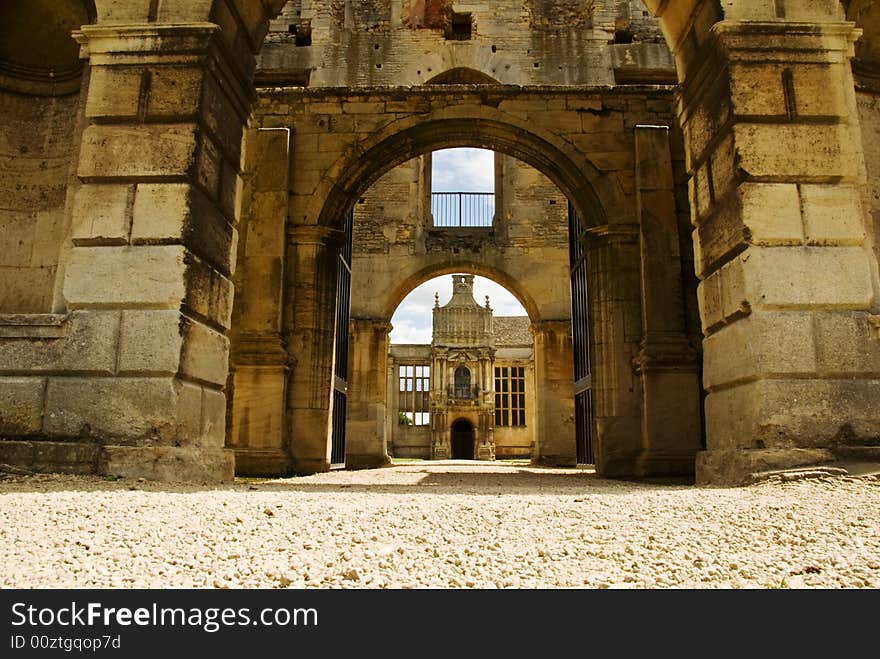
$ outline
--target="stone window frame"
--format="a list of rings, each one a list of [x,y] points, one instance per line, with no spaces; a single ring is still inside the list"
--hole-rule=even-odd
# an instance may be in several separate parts
[[[526,427],[526,405],[525,366],[496,366],[494,370],[495,386],[495,425],[506,427]]]
[[[472,376],[471,369],[464,365],[460,365],[455,369],[453,378],[454,396],[457,399],[471,399],[473,395],[471,388]]]
[[[429,398],[430,384],[430,365],[422,363],[413,363],[398,365],[398,409],[401,415],[410,421],[414,427],[430,426]]]

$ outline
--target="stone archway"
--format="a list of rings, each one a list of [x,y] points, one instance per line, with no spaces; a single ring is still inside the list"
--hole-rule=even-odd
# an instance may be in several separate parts
[[[296,322],[287,326],[285,340],[306,368],[292,371],[287,392],[298,391],[295,407],[289,408],[291,448],[295,465],[320,465],[326,453],[323,431],[314,431],[329,415],[323,384],[330,381],[333,337],[328,319],[336,305],[335,288],[327,268],[319,275],[314,264],[333,262],[338,222],[382,174],[418,155],[449,146],[480,146],[520,158],[549,177],[565,194],[583,219],[583,239],[595,254],[597,289],[608,291],[608,303],[603,302],[604,340],[597,343],[597,361],[605,366],[598,373],[595,388],[599,397],[598,464],[604,474],[629,474],[689,470],[699,439],[695,369],[688,365],[692,387],[657,387],[687,393],[694,404],[681,405],[697,423],[659,447],[653,439],[660,425],[641,413],[643,390],[618,386],[624,368],[639,351],[639,331],[627,333],[623,318],[640,316],[640,290],[624,282],[619,270],[601,270],[599,264],[606,258],[639,272],[637,209],[632,200],[654,194],[666,207],[662,222],[671,222],[672,234],[666,238],[678,243],[672,180],[646,182],[644,189],[635,189],[629,170],[635,166],[637,140],[623,126],[658,123],[658,105],[669,100],[667,90],[601,92],[500,87],[488,89],[460,88],[451,96],[447,88],[427,87],[395,92],[392,100],[384,100],[367,90],[271,90],[262,95],[256,124],[297,133],[299,146],[289,157],[293,172],[286,258],[290,285],[286,292],[288,309],[296,305]],[[563,241],[563,266],[555,283],[530,296],[545,306],[535,323],[536,348],[548,385],[539,394],[540,419],[558,418],[573,426],[574,412],[563,403],[574,379],[571,373],[571,328],[569,304],[553,306],[568,283],[568,243]],[[364,298],[357,296],[356,331],[375,354],[381,354],[387,332],[387,305],[360,309]],[[672,315],[666,330],[675,324],[682,301],[678,248],[656,258],[669,259],[664,276]],[[550,463],[574,463],[574,444],[566,446],[564,433],[538,432],[543,459]],[[407,265],[389,281],[375,279],[376,290],[393,290],[419,270],[455,268],[467,258],[455,258],[442,262],[428,262],[411,271]],[[665,132],[656,143],[642,145],[644,163],[671,169],[669,137]],[[356,462],[366,465],[387,460],[378,438],[371,453],[359,451]],[[678,364],[681,358],[659,344],[652,344],[652,358]],[[601,150],[608,146],[596,133],[613,129],[618,151],[613,158]],[[377,398],[365,407],[378,410],[385,378],[377,375],[370,389]],[[535,271],[548,267],[537,251],[524,262]],[[239,300],[246,305],[250,291],[267,288],[250,282],[239,290]],[[641,368],[645,380],[653,366],[647,360]],[[503,272],[507,265],[485,261],[486,265]],[[679,323],[679,342],[686,343],[685,328]],[[559,110],[547,113],[546,106],[552,102]],[[389,267],[401,265],[401,259],[388,261]],[[359,130],[350,131],[351,117]],[[656,101],[650,111],[646,99]]]
[[[27,460],[99,465],[93,469],[163,478],[230,478],[231,458],[223,449],[226,363],[240,135],[250,109],[252,66],[270,18],[284,1],[230,0],[123,3],[97,0],[98,25],[84,27],[79,37],[93,69],[77,171],[83,200],[72,209],[73,236],[57,304],[64,318],[31,318],[38,339],[9,343],[2,377],[15,380],[16,396],[4,403],[10,436],[64,439],[63,460],[26,444]],[[756,469],[830,459],[840,444],[865,442],[880,434],[875,410],[877,361],[878,270],[874,231],[866,230],[865,158],[850,63],[857,36],[838,3],[649,0],[676,55],[682,87],[679,117],[687,148],[705,346],[707,449],[698,462],[701,480],[741,480]],[[327,229],[303,228],[293,270],[308,282]],[[100,452],[84,461],[76,457],[72,440],[86,436],[101,438]],[[352,189],[343,187],[323,226],[334,227]],[[295,225],[316,225],[320,207],[293,218]],[[590,202],[575,188],[572,197],[586,217]],[[343,171],[325,170],[335,182]]]

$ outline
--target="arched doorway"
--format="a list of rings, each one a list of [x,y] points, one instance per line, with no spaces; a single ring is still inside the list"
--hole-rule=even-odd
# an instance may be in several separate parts
[[[459,419],[453,423],[452,428],[451,437],[452,459],[474,460],[474,429],[472,424],[468,421],[464,419]]]
[[[299,471],[326,465],[326,436],[338,437],[340,431],[322,431],[331,416],[327,396],[317,389],[334,380],[332,354],[347,355],[335,342],[345,332],[320,332],[318,327],[333,327],[332,313],[352,305],[357,330],[353,359],[386,351],[389,300],[380,291],[394,291],[428,271],[477,269],[467,263],[479,260],[482,270],[509,272],[535,303],[538,318],[532,320],[535,377],[546,384],[536,389],[533,460],[554,465],[595,462],[600,473],[625,475],[654,469],[692,471],[700,434],[698,362],[687,353],[672,356],[688,386],[673,388],[687,403],[682,426],[668,442],[656,438],[670,434],[668,423],[658,424],[656,414],[643,424],[642,406],[659,401],[660,386],[622,387],[616,363],[643,353],[641,326],[626,328],[624,320],[641,318],[641,236],[637,224],[612,222],[606,210],[621,207],[609,172],[628,178],[637,139],[626,130],[619,134],[626,152],[602,174],[596,165],[598,142],[565,137],[583,130],[582,116],[576,109],[566,110],[567,121],[544,123],[521,109],[544,102],[537,91],[497,90],[500,100],[475,94],[452,101],[435,88],[400,100],[400,116],[392,121],[383,105],[359,105],[359,123],[370,136],[364,140],[342,126],[333,132],[333,151],[323,151],[312,141],[281,159],[292,167],[317,166],[315,187],[279,178],[279,197],[292,192],[298,200],[288,219],[285,259],[301,271],[276,304],[288,345],[296,345],[298,364],[287,382],[288,390],[310,391],[308,398],[296,398],[285,419],[304,430],[285,448]],[[398,177],[392,170],[430,152],[454,147],[484,148],[526,164],[554,186],[554,213],[539,199],[547,231],[513,226],[516,219],[504,215],[490,237],[447,235],[415,212],[400,217],[402,229],[390,233],[385,211],[371,219],[370,210],[401,205],[396,195],[428,189],[418,167]],[[375,358],[361,360],[363,368],[351,381],[351,398],[346,398],[346,417],[354,421],[345,450],[345,466],[387,464],[387,439],[400,416],[385,414],[389,384],[386,369],[375,368]],[[682,325],[695,303],[695,286],[682,291],[682,259],[671,249],[661,259],[672,285],[651,290],[653,306],[668,310],[683,346],[696,324]],[[364,221],[362,257],[376,255],[368,265],[353,258],[351,268],[369,288],[339,299],[334,294],[334,262],[340,237],[355,238],[339,225],[343,216],[354,234],[360,212]],[[289,90],[272,92],[270,103],[283,101],[288,113],[282,120],[294,132],[337,125],[326,105],[317,105],[309,94]],[[665,129],[638,131],[639,141],[666,163],[672,160],[670,137]],[[646,217],[663,239],[679,246],[677,216],[670,211],[660,218]],[[640,110],[615,110],[615,125],[653,125]],[[610,297],[591,295],[584,284],[577,287],[577,297],[564,299],[558,291],[570,291],[575,273],[582,284],[592,277],[594,291],[617,291]],[[370,187],[389,183],[387,199],[372,198]],[[676,207],[673,188],[662,192],[668,211]],[[240,301],[259,288],[242,282]],[[347,91],[336,95],[342,104],[359,102]],[[650,197],[650,188],[633,190],[632,199]],[[582,93],[565,101],[574,109],[584,102]],[[602,327],[590,331],[590,318],[604,319]],[[444,390],[447,396],[455,396],[454,378]],[[577,407],[571,396],[573,384],[582,401]],[[574,317],[580,319],[578,339],[573,338]],[[547,235],[548,243],[538,248],[535,238]],[[433,104],[431,113],[423,111],[426,98]],[[645,381],[656,358],[651,352]],[[632,218],[639,218],[638,208],[629,207]],[[572,353],[580,355],[576,374]],[[296,320],[283,310],[296,308]],[[576,443],[577,431],[586,441]],[[431,197],[416,195],[427,204]],[[263,130],[270,131],[268,115]],[[665,402],[653,408],[669,409]]]

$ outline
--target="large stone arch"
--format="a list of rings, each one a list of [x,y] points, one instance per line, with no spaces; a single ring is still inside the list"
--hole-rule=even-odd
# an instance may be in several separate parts
[[[353,299],[349,357],[349,394],[347,417],[346,465],[351,468],[374,467],[388,463],[389,427],[387,423],[389,406],[393,406],[394,391],[388,388],[388,363],[381,357],[388,355],[390,346],[391,316],[407,294],[420,284],[441,275],[462,272],[483,275],[505,286],[523,305],[529,316],[537,340],[535,358],[541,382],[536,399],[538,406],[554,405],[557,412],[537,418],[533,431],[537,449],[534,458],[558,459],[574,452],[573,397],[571,389],[571,316],[546,321],[545,311],[558,313],[558,308],[549,307],[545,310],[530,289],[540,282],[539,277],[517,276],[502,264],[490,265],[473,254],[468,258],[457,259],[453,262],[420,264],[418,257],[402,265],[399,281],[394,286],[384,289],[376,299],[377,304],[364,306],[356,294]],[[565,338],[559,352],[549,355],[544,340],[549,325]],[[357,280],[360,273],[357,259],[353,265],[353,280]],[[363,296],[363,287],[355,284],[352,290]],[[560,274],[564,279],[568,273],[563,266]],[[547,367],[550,360],[557,365],[555,369]]]
[[[418,117],[412,117],[394,122],[354,148],[347,149],[342,158],[329,169],[329,175],[318,189],[318,199],[326,189],[326,201],[318,217],[318,224],[329,226],[339,223],[355,200],[384,174],[412,158],[444,148],[465,147],[484,148],[515,157],[548,176],[573,204],[581,217],[589,226],[600,226],[606,223],[609,210],[613,213],[618,196],[612,182],[590,159],[589,153],[579,153],[565,135],[555,135],[542,126],[530,126],[523,118],[505,113],[490,106],[463,104],[444,109],[428,120]]]
[[[335,245],[343,220],[364,191],[386,171],[423,153],[450,146],[473,146],[493,149],[515,157],[538,169],[560,188],[584,220],[584,237],[596,255],[596,289],[603,297],[603,324],[596,359],[607,366],[595,388],[601,395],[599,436],[609,451],[599,459],[603,473],[649,473],[665,459],[675,467],[661,467],[668,472],[688,469],[693,462],[693,449],[665,449],[666,458],[645,457],[656,452],[651,440],[643,440],[640,389],[616,386],[620,378],[631,378],[633,356],[639,352],[639,233],[634,180],[636,138],[625,127],[672,122],[659,108],[670,102],[667,89],[613,90],[527,88],[509,87],[437,86],[392,90],[387,98],[371,90],[268,90],[261,95],[257,123],[267,130],[289,130],[296,136],[290,160],[290,197],[287,239],[287,283],[284,320],[286,346],[296,358],[288,383],[290,444],[295,464],[327,469],[325,431],[314,429],[329,419],[327,396],[317,394],[331,381],[334,338],[330,320],[336,305],[334,275]],[[570,306],[554,293],[568,288],[568,246],[566,241],[554,291],[547,289],[536,345],[554,384],[541,393],[549,405],[544,418],[574,418],[571,411],[550,408],[549,399],[574,381],[570,372],[563,374],[561,364],[571,368]],[[669,189],[664,191],[664,216],[677,236],[669,135],[665,132],[657,147],[665,153]],[[354,314],[374,324],[363,343],[375,354],[381,354],[387,329],[376,308]],[[558,449],[547,461],[574,462],[574,444],[562,451],[563,434]],[[239,289],[238,302],[247,305],[250,292],[273,288],[250,283]],[[536,271],[544,267],[538,250],[527,259]],[[681,274],[667,287],[670,293],[681,288]],[[681,269],[677,248],[667,256]],[[553,444],[548,430],[542,446],[550,450]],[[388,258],[386,271],[399,263]],[[375,392],[385,384],[376,378]],[[314,263],[324,263],[317,275]],[[383,271],[383,284],[391,274]]]
[[[229,321],[240,137],[253,99],[252,70],[269,17],[280,10],[284,0],[167,0],[163,2],[95,0],[98,24],[84,27],[78,37],[92,69],[76,175],[80,185],[71,210],[71,247],[59,261],[63,282],[52,306],[60,315],[31,314],[3,333],[4,433],[13,438],[45,437],[68,440],[47,457],[47,443],[3,444],[7,459],[168,478],[229,478],[232,464],[223,449],[225,367]],[[868,29],[858,52],[871,51],[875,29],[866,3],[717,0],[649,0],[675,53],[682,85],[678,110],[687,150],[705,345],[707,449],[698,462],[702,480],[742,480],[754,469],[824,460],[880,435],[876,413],[880,295],[875,231],[869,223],[864,140],[850,63],[859,37],[843,8]],[[70,439],[100,437],[83,454]]]

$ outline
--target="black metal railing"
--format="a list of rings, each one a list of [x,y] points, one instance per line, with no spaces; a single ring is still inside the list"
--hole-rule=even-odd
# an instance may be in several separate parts
[[[433,226],[446,228],[457,227],[492,227],[495,210],[495,193],[469,192],[434,192],[432,196],[432,204]]]

